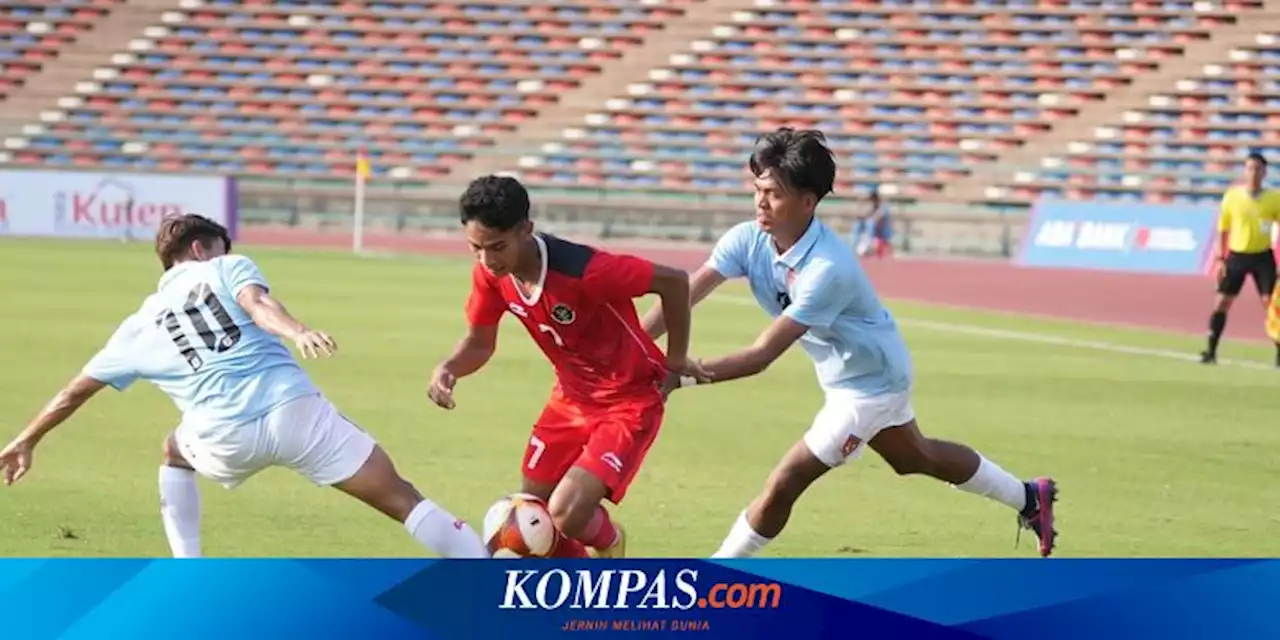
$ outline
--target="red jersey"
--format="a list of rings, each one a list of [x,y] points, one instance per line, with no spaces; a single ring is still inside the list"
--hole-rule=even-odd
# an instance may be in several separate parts
[[[517,287],[514,276],[496,277],[478,263],[474,266],[472,290],[466,306],[467,319],[472,326],[490,326],[498,324],[503,314],[509,312],[520,320],[555,368],[559,387],[568,400],[600,405],[621,400],[654,397],[666,374],[665,354],[643,330],[633,300],[648,293],[654,273],[653,263],[636,257],[612,254],[551,236],[534,235],[542,254],[542,272],[539,284],[528,297]]]

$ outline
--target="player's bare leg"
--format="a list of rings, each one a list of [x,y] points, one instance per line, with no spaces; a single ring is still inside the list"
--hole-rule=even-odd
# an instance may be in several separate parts
[[[762,491],[740,515],[718,551],[713,554],[713,558],[747,557],[756,553],[780,534],[788,521],[794,506],[804,491],[831,469],[813,454],[802,439],[788,451],[771,472]]]
[[[421,495],[414,486],[398,474],[391,459],[380,446],[376,446],[361,468],[351,477],[334,485],[338,489],[362,501],[391,518],[404,524],[407,531],[419,542],[441,556],[448,558],[488,558],[489,554],[480,538],[469,525]]]
[[[602,502],[611,494],[604,481],[586,469],[574,465],[556,486],[549,500],[549,509],[558,530],[565,536],[567,545],[563,553],[557,553],[557,557],[587,557],[586,545],[595,550],[598,557],[623,557],[625,546],[625,535],[621,528],[612,522]]]
[[[882,430],[868,444],[900,475],[923,474],[949,483],[962,490],[989,498],[1015,509],[1019,514],[1019,524],[1037,533],[1041,556],[1051,555],[1056,539],[1053,508],[1057,493],[1056,483],[1050,478],[1038,478],[1025,483],[963,444],[924,437],[913,420],[903,425]]]
[[[195,471],[181,454],[173,433],[165,438],[162,448],[162,464],[159,469],[159,480],[160,508],[164,530],[174,558],[191,558],[200,557],[200,498]]]
[[[1210,364],[1216,363],[1216,354],[1219,342],[1226,326],[1228,314],[1237,296],[1224,294],[1218,294],[1209,323],[1209,331],[1206,350],[1201,353],[1201,363]]]

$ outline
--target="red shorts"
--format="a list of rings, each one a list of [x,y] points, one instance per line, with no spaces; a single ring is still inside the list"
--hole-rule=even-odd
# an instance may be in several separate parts
[[[567,400],[557,392],[553,396],[536,422],[523,458],[523,475],[538,484],[557,484],[573,466],[581,467],[601,479],[610,492],[607,497],[612,503],[619,504],[640,467],[646,454],[658,435],[665,408],[661,398],[623,401],[606,406],[586,406]]]

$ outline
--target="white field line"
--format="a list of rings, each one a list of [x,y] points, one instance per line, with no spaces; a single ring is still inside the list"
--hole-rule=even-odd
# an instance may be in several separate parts
[[[1200,362],[1198,354],[1164,349],[1132,346],[1102,341],[1066,337],[1047,333],[1011,330],[959,323],[942,322],[910,318],[896,317],[901,326],[947,333],[958,334],[1093,350],[1118,354],[1153,357],[1196,363]],[[1255,361],[1228,359],[1219,357],[1219,364],[1258,370],[1273,370],[1271,366]],[[730,304],[756,306],[756,300],[741,296],[712,296],[708,300],[719,300]]]

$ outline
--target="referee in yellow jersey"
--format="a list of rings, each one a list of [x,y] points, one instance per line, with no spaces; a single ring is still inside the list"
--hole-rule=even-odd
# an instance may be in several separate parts
[[[1223,194],[1218,225],[1219,239],[1215,272],[1218,296],[1210,322],[1207,349],[1201,353],[1201,361],[1209,365],[1216,362],[1218,344],[1226,324],[1228,311],[1242,290],[1247,278],[1252,278],[1265,310],[1268,306],[1277,281],[1277,264],[1272,250],[1271,225],[1280,220],[1280,192],[1262,189],[1268,162],[1261,154],[1254,152],[1246,158],[1243,183],[1231,187]],[[1280,366],[1280,342],[1277,346],[1277,366]]]

